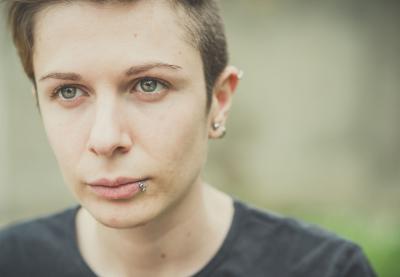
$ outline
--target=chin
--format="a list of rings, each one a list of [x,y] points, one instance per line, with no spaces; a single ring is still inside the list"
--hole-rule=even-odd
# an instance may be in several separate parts
[[[104,226],[109,228],[116,229],[130,229],[134,228],[143,227],[147,225],[148,223],[148,221],[139,221],[135,222],[129,221],[120,220],[113,218],[109,219],[95,218],[97,222],[98,222]]]
[[[97,222],[107,227],[117,229],[126,229],[142,227],[153,221],[163,210],[157,205],[152,205],[143,201],[95,201],[84,205],[86,209]]]

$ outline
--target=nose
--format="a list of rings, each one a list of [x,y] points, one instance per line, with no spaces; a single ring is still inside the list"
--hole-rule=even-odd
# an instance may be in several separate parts
[[[111,101],[98,103],[95,113],[95,116],[92,124],[88,141],[88,150],[98,156],[111,157],[117,153],[128,153],[132,146],[132,141],[129,133],[125,130],[121,113],[119,113],[117,105]]]

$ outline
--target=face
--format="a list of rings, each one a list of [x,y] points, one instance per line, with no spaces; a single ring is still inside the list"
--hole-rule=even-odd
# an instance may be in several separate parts
[[[185,196],[194,187],[201,183],[200,173],[206,158],[208,134],[211,119],[206,110],[206,97],[204,77],[200,53],[185,41],[183,31],[175,21],[177,16],[164,1],[138,1],[128,4],[97,4],[76,1],[68,4],[56,4],[38,13],[34,34],[35,40],[33,61],[37,87],[37,93],[45,129],[65,180],[80,203],[99,221],[106,225],[121,228],[142,224],[154,219]],[[145,193],[138,192],[139,180],[148,185]]]

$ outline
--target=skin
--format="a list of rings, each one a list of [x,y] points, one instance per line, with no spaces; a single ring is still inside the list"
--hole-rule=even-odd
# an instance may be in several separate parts
[[[34,33],[35,43],[33,61],[37,90],[33,93],[38,99],[46,132],[66,183],[82,206],[77,217],[77,237],[82,256],[96,274],[103,276],[186,276],[195,273],[209,261],[221,245],[229,228],[233,213],[231,198],[205,184],[200,175],[206,160],[208,139],[220,136],[223,129],[214,130],[210,127],[214,121],[224,125],[238,80],[235,67],[227,67],[216,82],[210,111],[206,109],[206,90],[200,53],[186,42],[184,32],[177,23],[177,15],[166,2],[146,0],[127,4],[97,4],[76,1],[70,4],[55,4],[40,12],[37,17]],[[115,179],[121,176],[147,179],[147,191],[126,199],[107,200],[94,193],[87,184],[101,178]],[[139,83],[144,77],[158,80],[156,93],[145,93]],[[60,91],[60,85],[74,96],[67,100]]]

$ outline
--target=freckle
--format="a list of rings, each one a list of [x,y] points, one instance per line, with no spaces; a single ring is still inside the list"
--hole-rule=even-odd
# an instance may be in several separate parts
[[[167,258],[166,257],[166,254],[164,253],[162,253],[160,257],[163,259]]]
[[[189,232],[185,235],[188,237],[192,236],[191,235],[191,232]]]
[[[137,33],[134,33],[134,34],[135,39],[138,35]]]

